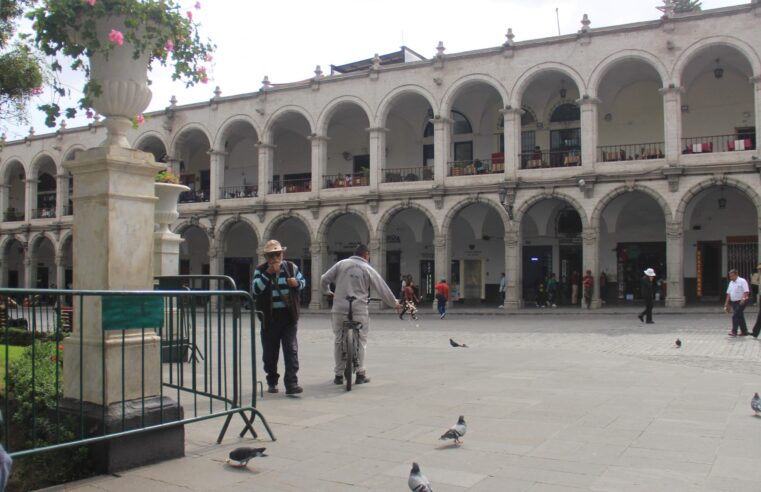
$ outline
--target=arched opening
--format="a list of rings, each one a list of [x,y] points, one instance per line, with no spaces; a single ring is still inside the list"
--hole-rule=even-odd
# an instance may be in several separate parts
[[[652,268],[656,271],[656,301],[665,300],[666,294],[667,266],[666,255],[666,226],[664,212],[659,203],[649,194],[639,191],[621,193],[607,203],[600,216],[599,253],[599,264],[600,272],[605,272],[608,281],[606,291],[601,294],[601,299],[608,303],[629,303],[641,300],[640,285],[645,269]]]
[[[22,164],[18,161],[14,161],[7,165],[4,178],[4,182],[7,186],[3,201],[4,215],[4,221],[8,222],[25,221],[26,172]]]
[[[393,292],[397,295],[401,295],[401,280],[403,276],[410,276],[418,287],[418,293],[424,300],[431,301],[434,295],[433,288],[438,279],[435,278],[434,247],[433,242],[434,230],[429,218],[423,211],[415,208],[407,208],[397,211],[387,223],[384,231],[386,252],[386,279]]]
[[[255,129],[250,123],[243,121],[235,121],[225,129],[223,140],[223,145],[225,156],[219,195],[220,199],[249,198],[258,196],[258,191],[259,168],[257,143],[259,138]]]
[[[458,299],[467,304],[476,304],[487,303],[496,305],[502,302],[498,292],[501,273],[505,271],[505,261],[504,224],[498,211],[486,203],[472,203],[459,210],[453,218],[448,233],[451,255],[451,264],[449,270],[450,298]]]
[[[55,262],[55,249],[51,240],[44,236],[36,240],[32,246],[32,260],[31,262],[33,287],[42,289],[53,288],[59,285]]]
[[[660,75],[652,65],[641,60],[626,59],[610,66],[599,84],[598,95],[600,102],[598,109],[598,161],[618,161],[663,158],[665,154],[664,131],[663,97],[659,91],[663,85]]]
[[[333,263],[352,256],[357,245],[362,244],[367,245],[369,241],[369,231],[365,222],[361,217],[356,214],[350,212],[338,216],[332,220],[325,230],[325,239],[327,243],[329,262]]]
[[[758,219],[755,205],[745,192],[732,186],[715,185],[705,188],[692,197],[686,207],[683,220],[684,228],[684,285],[685,297],[688,302],[693,301],[721,302],[724,298],[727,281],[727,273],[729,269],[737,269],[741,277],[749,281],[758,263]]]
[[[527,87],[522,96],[521,107],[532,109],[535,122],[531,122],[529,118],[522,122],[521,145],[521,169],[528,169],[554,167],[577,166],[581,164],[581,129],[579,108],[575,101],[580,97],[578,87],[569,76],[556,70],[548,70],[536,76]]]
[[[32,213],[32,218],[36,219],[43,218],[55,218],[56,214],[56,200],[57,184],[55,176],[57,175],[56,165],[50,157],[42,157],[33,168],[36,173],[36,180],[32,183],[31,192],[35,198]]]
[[[206,134],[198,129],[188,129],[181,133],[177,142],[174,156],[178,161],[178,169],[173,170],[179,174],[181,184],[188,186],[190,190],[181,194],[179,201],[183,203],[192,202],[208,202],[210,198],[211,177],[210,172],[210,157],[209,153],[211,146]]]
[[[24,285],[24,261],[25,251],[21,242],[16,239],[11,239],[5,245],[3,266],[5,273],[4,285],[10,288],[16,288],[29,287]]]
[[[306,281],[306,287],[301,292],[300,298],[302,306],[308,306],[311,299],[312,273],[312,267],[310,246],[311,244],[309,230],[302,220],[294,217],[288,217],[278,223],[276,227],[272,230],[271,235],[267,240],[272,239],[277,239],[286,248],[285,258],[298,266]],[[263,258],[259,258],[258,263],[264,262]]]
[[[74,188],[74,178],[70,171],[66,170],[65,166],[63,166],[65,170],[64,172],[67,177],[66,182],[66,186],[60,191],[64,193],[63,200],[64,205],[63,210],[63,215],[65,216],[73,214],[73,200],[72,200]],[[76,155],[79,150],[73,150],[64,158],[64,162],[71,161],[76,159]]]
[[[682,154],[688,154],[752,150],[756,148],[755,107],[754,86],[748,79],[753,76],[752,68],[745,56],[735,48],[722,45],[713,45],[703,49],[690,60],[682,73],[681,84],[684,89],[681,102],[682,130]]]
[[[141,139],[137,147],[141,151],[149,153],[153,155],[154,159],[157,163],[168,163],[168,156],[166,148],[163,142],[158,138],[154,136],[149,136]]]
[[[386,161],[382,174],[382,182],[394,182],[428,180],[433,180],[434,152],[432,129],[429,136],[425,136],[425,129],[430,119],[434,117],[433,111],[427,99],[420,94],[409,92],[398,95],[395,99],[388,112],[385,125],[389,130],[386,137]],[[419,137],[424,134],[423,140]]]
[[[582,220],[577,210],[567,201],[557,198],[548,198],[537,202],[530,207],[523,216],[521,221],[522,247],[522,297],[527,304],[539,307],[566,305],[578,305],[581,299],[579,283],[582,273],[583,247],[581,238]]]
[[[312,131],[309,123],[303,115],[295,112],[285,112],[273,123],[272,132],[272,143],[275,144],[270,193],[294,193],[311,191],[311,143],[308,138]]]
[[[343,188],[369,185],[370,164],[369,145],[369,135],[366,129],[370,126],[369,120],[364,110],[356,104],[347,102],[338,106],[331,116],[327,131],[327,165],[323,179],[323,188]]]
[[[230,276],[235,282],[238,289],[249,291],[251,288],[251,284],[257,260],[258,240],[255,232],[247,222],[243,221],[238,221],[226,230],[223,240],[224,263],[223,267],[224,275]]]
[[[67,235],[61,247],[61,258],[64,277],[63,279],[59,279],[58,288],[62,288],[71,289],[73,286],[73,266],[72,235]]]
[[[182,275],[208,275],[210,272],[209,255],[209,240],[207,235],[204,230],[197,226],[189,226],[182,231],[181,236],[184,240],[180,245],[180,256],[179,273]]]

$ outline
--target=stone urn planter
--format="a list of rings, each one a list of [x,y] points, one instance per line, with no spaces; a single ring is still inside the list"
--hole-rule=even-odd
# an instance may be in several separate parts
[[[156,232],[163,234],[171,233],[169,226],[180,216],[177,210],[177,206],[180,194],[191,189],[187,186],[179,184],[163,183],[155,182],[155,191],[158,201],[155,206],[155,221],[159,227]]]

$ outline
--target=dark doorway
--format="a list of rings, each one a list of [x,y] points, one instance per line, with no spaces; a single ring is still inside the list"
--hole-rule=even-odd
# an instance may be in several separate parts
[[[432,302],[434,294],[434,287],[435,283],[434,278],[435,273],[434,262],[433,260],[421,260],[420,265],[420,273],[419,296],[423,301]]]
[[[251,289],[251,274],[253,267],[251,258],[247,257],[232,257],[224,259],[224,274],[231,277],[235,281],[237,289],[248,291]]]
[[[552,271],[552,246],[523,246],[523,300],[532,302],[536,299],[537,289],[540,283],[544,282],[545,277]]]
[[[300,292],[300,304],[303,306],[308,306],[311,300],[311,258],[304,259],[298,258],[293,259],[288,257],[287,260],[296,264],[306,281],[306,287]]]
[[[640,286],[644,271],[648,268],[653,268],[656,273],[656,300],[665,299],[665,282],[667,278],[666,263],[666,242],[645,242],[639,243],[633,242],[631,243],[618,243],[617,248],[618,263],[617,267],[618,289],[618,298],[628,300],[641,299]]]
[[[47,267],[43,266],[38,266],[36,269],[36,283],[35,287],[45,289],[49,287],[49,271]]]
[[[401,252],[397,251],[387,251],[386,256],[386,280],[394,295],[400,295],[401,291]]]
[[[712,300],[722,297],[725,280],[722,274],[722,246],[721,241],[699,241],[697,247],[697,297],[701,299]]]
[[[19,275],[17,270],[9,270],[8,273],[8,287],[11,288],[19,288]]]
[[[570,282],[571,274],[575,271],[581,273],[583,265],[583,249],[581,244],[561,244],[559,247],[559,271],[555,272],[559,283],[558,294],[556,304],[569,304],[571,299],[571,286]]]

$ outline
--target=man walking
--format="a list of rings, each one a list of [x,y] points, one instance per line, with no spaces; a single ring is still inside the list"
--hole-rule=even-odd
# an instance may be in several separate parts
[[[499,292],[501,300],[501,305],[497,306],[500,308],[504,308],[505,301],[506,297],[506,277],[504,272],[502,272],[501,275],[499,286]]]
[[[592,274],[591,270],[586,270],[586,274],[584,276],[582,280],[583,290],[583,297],[586,308],[590,310],[592,298],[594,285],[594,278]]]
[[[571,291],[571,304],[576,305],[578,301],[578,289],[580,281],[580,277],[578,271],[573,271],[570,277]]]
[[[299,368],[298,355],[297,328],[300,291],[304,289],[306,282],[297,266],[283,258],[286,249],[276,240],[270,240],[264,245],[263,252],[267,262],[257,266],[252,284],[252,290],[256,300],[256,309],[263,313],[261,334],[263,362],[269,393],[278,393],[278,385],[279,375],[277,370],[280,347],[282,345],[285,368],[284,381],[287,395],[301,394],[303,390],[298,384],[297,372]]]
[[[747,336],[748,332],[744,315],[744,311],[749,297],[749,287],[747,281],[738,274],[737,270],[733,269],[729,271],[729,277],[730,281],[726,293],[726,297],[724,309],[726,313],[732,312],[732,328],[728,335],[732,337],[737,336],[738,326],[741,332],[740,336]]]
[[[641,294],[645,302],[645,308],[638,316],[640,322],[644,322],[647,324],[653,324],[652,315],[654,295],[655,293],[655,285],[654,281],[656,276],[655,271],[651,268],[649,268],[644,271],[644,275],[641,280]]]
[[[444,319],[446,315],[446,305],[449,295],[449,287],[445,279],[441,279],[440,282],[435,285],[435,295],[437,302],[438,311],[440,315],[440,319]]]
[[[758,337],[761,332],[761,293],[758,293],[755,299],[756,304],[759,308],[756,321],[753,328],[752,334],[754,338],[758,338]],[[761,276],[761,262],[757,266],[757,271],[756,275]]]
[[[397,313],[401,311],[401,306],[395,298],[393,293],[380,275],[369,263],[369,250],[366,245],[361,244],[356,248],[354,256],[340,261],[328,270],[321,278],[321,292],[334,297],[331,313],[334,336],[334,350],[335,372],[334,384],[342,386],[345,364],[341,344],[343,324],[348,314],[349,302],[345,299],[351,295],[356,298],[352,306],[353,319],[362,323],[362,327],[359,331],[359,346],[357,360],[358,366],[355,384],[369,383],[370,379],[366,376],[365,357],[369,327],[369,314],[366,300],[370,297],[370,288],[390,307],[394,307]],[[335,293],[330,290],[330,283],[335,283]]]

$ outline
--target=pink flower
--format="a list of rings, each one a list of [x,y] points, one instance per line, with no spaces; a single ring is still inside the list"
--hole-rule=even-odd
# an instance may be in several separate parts
[[[34,96],[38,96],[42,94],[43,92],[43,88],[41,87],[36,87],[31,90],[31,94]]]
[[[210,62],[214,61],[213,60],[213,56],[211,54],[207,54],[205,58],[205,61]]]
[[[112,29],[109,34],[109,40],[114,43],[120,46],[122,45],[124,41],[124,37],[122,33],[119,31]]]
[[[138,125],[142,125],[145,121],[145,116],[144,118],[143,114],[138,114],[136,120]]]
[[[91,7],[95,5],[96,4],[96,0],[87,0],[87,2]]]
[[[93,118],[94,114],[92,110],[87,110],[86,115],[86,117],[90,119]]]
[[[194,9],[200,10],[201,8],[201,2],[199,1],[197,1],[194,6],[196,8]]]
[[[204,84],[207,84],[209,80],[207,76],[205,75],[201,78],[201,82]]]
[[[173,41],[171,40],[167,40],[165,44],[165,47],[166,51],[171,52],[173,51],[174,45]]]
[[[207,70],[206,67],[202,66],[197,69],[199,73],[201,73],[205,75]]]
[[[186,14],[188,18],[188,19],[192,21],[193,17],[193,15],[191,11],[187,11]]]

